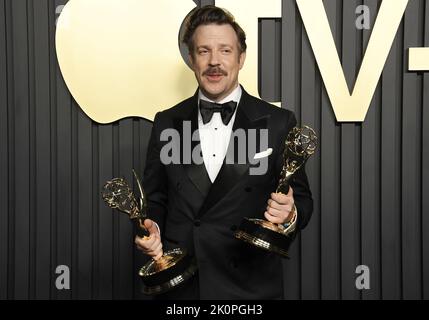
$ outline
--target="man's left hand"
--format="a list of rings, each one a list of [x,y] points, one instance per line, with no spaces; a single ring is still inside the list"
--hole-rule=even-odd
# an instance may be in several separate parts
[[[268,201],[268,205],[264,214],[265,218],[272,223],[283,224],[290,222],[293,218],[295,213],[294,208],[294,204],[293,189],[290,187],[287,195],[280,193],[271,193],[271,197]]]

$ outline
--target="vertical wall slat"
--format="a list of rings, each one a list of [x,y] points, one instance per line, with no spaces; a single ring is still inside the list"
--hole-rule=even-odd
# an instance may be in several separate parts
[[[429,299],[429,222],[429,197],[424,195],[429,195],[429,74],[425,73],[423,77],[423,82],[422,121],[422,175],[422,220],[422,245],[423,263],[422,267],[423,273],[423,299]],[[425,5],[424,28],[424,45],[429,48],[429,4],[426,0]]]
[[[340,299],[341,295],[341,283],[340,224],[341,220],[340,215],[340,188],[341,188],[339,171],[340,165],[340,128],[336,121],[334,113],[327,95],[326,89],[323,85],[321,104],[321,123],[320,146],[319,150],[321,159],[321,178],[322,184],[320,197],[321,203],[321,299]],[[337,13],[337,0],[329,0],[324,2],[325,8],[334,38],[338,49],[340,42],[339,22],[341,19]]]
[[[363,290],[362,295],[364,299],[379,299],[380,297],[380,232],[380,131],[380,108],[381,86],[378,84],[364,122],[362,125],[362,135],[361,182],[362,205],[361,216],[361,242],[362,250],[360,264],[368,266],[370,273],[370,290]],[[377,12],[377,3],[373,1],[365,1],[364,5],[368,7],[370,14],[370,27],[373,28]],[[367,47],[371,31],[363,29],[363,37],[362,58]]]
[[[77,264],[78,270],[78,292],[77,297],[80,299],[90,299],[92,296],[92,272],[93,254],[92,250],[93,246],[92,241],[93,223],[92,188],[93,187],[92,180],[92,145],[93,141],[92,132],[92,122],[83,111],[79,109],[78,118],[78,182],[79,202],[78,211],[74,213],[78,216],[78,260]],[[78,108],[77,104],[74,104],[75,108]]]
[[[408,72],[407,53],[407,48],[411,46],[414,47],[422,45],[421,37],[418,32],[422,30],[422,23],[423,1],[417,0],[409,2],[404,18],[404,39],[403,48],[404,52],[403,95],[402,105],[403,111],[402,124],[403,128],[402,143],[402,238],[402,259],[403,271],[402,275],[403,289],[403,299],[417,299],[421,298],[421,271],[421,194],[420,185],[421,167],[421,97],[422,93],[421,89],[421,76],[414,72]]]
[[[360,200],[359,187],[360,183],[359,179],[360,139],[360,133],[359,126],[353,123],[342,123],[341,128],[341,200],[341,269],[342,278],[341,281],[343,299],[359,299],[360,295],[355,286],[355,268],[359,265],[360,255],[359,243],[360,239]],[[343,1],[342,34],[342,63],[345,76],[351,92],[354,87],[360,64],[360,56],[356,53],[362,51],[357,46],[358,40],[358,36],[355,25],[355,9],[361,2],[357,0]]]
[[[9,196],[8,181],[9,177],[8,170],[8,150],[9,146],[8,139],[8,87],[7,83],[8,79],[6,29],[6,1],[2,0],[0,3],[0,81],[0,89],[0,257],[3,257],[0,261],[0,299],[7,299],[8,279],[8,240],[9,236],[8,229]]]
[[[98,199],[99,207],[98,234],[99,232],[98,243],[99,252],[95,254],[98,254],[99,268],[96,274],[98,278],[98,287],[95,293],[96,298],[101,299],[113,299],[113,262],[113,241],[114,237],[113,232],[113,225],[114,215],[119,214],[108,207],[100,197]],[[106,181],[112,179],[114,175],[113,170],[113,125],[101,125],[99,128],[99,138],[98,142],[99,146],[99,160],[98,164],[99,170],[99,179],[98,183],[100,192]]]
[[[99,217],[100,210],[99,203],[101,191],[101,187],[99,181],[99,126],[93,124],[91,125],[92,149],[92,161],[91,165],[92,173],[92,185],[90,190],[91,194],[91,206],[92,218],[91,223],[92,227],[90,236],[91,238],[91,257],[92,261],[90,273],[91,273],[91,299],[98,299],[99,295],[99,280],[98,273],[100,269],[99,256],[98,254],[99,250],[99,229],[100,215]]]
[[[7,213],[8,217],[7,221],[8,225],[8,263],[7,278],[8,282],[7,287],[7,295],[9,299],[14,298],[15,292],[15,285],[14,281],[15,277],[15,240],[15,212],[16,204],[14,191],[15,189],[15,177],[14,173],[15,169],[15,123],[14,119],[15,115],[14,100],[14,65],[13,42],[12,17],[12,8],[10,0],[5,2],[6,20],[6,32],[7,66],[7,117],[8,126],[7,130],[8,144],[8,148],[7,152],[8,156],[8,211]]]
[[[70,269],[71,283],[72,290],[69,290],[72,299],[77,299],[79,294],[79,274],[80,272],[78,262],[79,264],[79,215],[78,208],[80,207],[79,186],[79,175],[78,177],[79,169],[79,142],[78,129],[79,131],[78,122],[78,112],[82,112],[78,108],[72,96],[70,96],[71,102],[71,122],[70,126],[71,130],[69,133],[71,145],[71,169],[70,173],[71,177],[70,184],[70,205],[71,203],[70,212],[71,225],[69,226],[71,238],[70,237],[71,249],[71,265],[69,265]]]
[[[30,1],[27,1],[27,13],[28,55],[28,120],[29,142],[29,177],[28,181],[29,193],[29,228],[28,232],[29,236],[29,272],[28,299],[35,299],[35,280],[36,276],[35,272],[36,256],[36,237],[37,231],[35,228],[37,221],[37,205],[36,182],[37,178],[36,169],[36,138],[35,115],[36,98],[35,57],[35,45],[34,22],[35,18],[34,13],[34,2]]]
[[[210,5],[215,5],[214,0],[193,0],[196,4],[197,5],[203,6]]]
[[[311,220],[301,237],[301,299],[320,299],[320,218],[320,187],[319,178],[320,150],[306,163],[306,171],[313,195],[314,204],[314,208]],[[301,98],[302,104],[301,111],[302,125],[307,125],[314,129],[320,138],[320,130],[319,126],[320,120],[320,87],[319,83],[320,79],[316,70],[316,64],[309,40],[304,30],[302,30],[302,63],[301,67],[302,79]]]
[[[123,276],[122,271],[120,267],[120,240],[121,236],[120,229],[120,213],[115,210],[112,210],[113,219],[112,226],[112,230],[111,234],[113,247],[112,248],[113,259],[112,272],[113,270],[112,279],[112,298],[117,299],[121,297],[122,291],[120,291],[121,285],[121,280]],[[119,125],[119,122],[115,122],[112,127],[112,161],[112,175],[109,179],[113,177],[123,177],[119,167],[120,163],[120,156],[119,152],[120,148]]]
[[[281,54],[281,22],[277,23],[276,19],[263,19],[259,24],[258,58],[259,62],[258,71],[258,87],[259,93],[263,95],[262,99],[269,101],[278,101],[281,94],[281,71],[278,67]]]
[[[298,69],[298,65],[294,63],[296,58],[296,34],[302,31],[298,24],[300,20],[299,17],[299,13],[294,0],[283,0],[282,5],[282,49],[281,72],[282,94],[282,106],[292,111],[296,111],[296,102],[295,77]]]
[[[55,271],[57,264],[57,209],[57,184],[58,168],[57,153],[58,147],[57,126],[57,80],[59,71],[55,48],[55,28],[56,14],[55,9],[57,4],[56,1],[48,1],[48,14],[49,36],[50,83],[50,138],[51,136],[50,145],[51,177],[50,181],[51,185],[51,192],[50,215],[51,220],[50,227],[50,240],[51,244],[50,251],[51,252],[50,259],[50,299],[57,299],[58,295],[57,296],[58,291],[55,285]]]
[[[35,124],[36,134],[35,138],[36,148],[36,206],[37,218],[35,228],[36,257],[35,268],[36,275],[35,294],[36,298],[41,299],[50,299],[50,278],[51,234],[50,230],[51,218],[51,146],[51,130],[49,125],[51,120],[50,105],[50,83],[49,36],[48,0],[44,0],[38,5],[34,5],[34,29],[35,39],[34,43],[35,49],[34,65],[35,71]]]
[[[401,23],[393,43],[392,48],[386,62],[381,79],[382,84],[381,111],[381,144],[380,148],[381,156],[381,199],[381,288],[381,299],[400,299],[402,290],[401,283],[401,275],[402,271],[401,262],[401,146],[402,125],[401,124],[402,112],[401,108],[402,102],[402,58],[403,52],[402,47],[403,23]]]
[[[15,165],[14,172],[10,172],[15,176],[15,187],[13,191],[15,199],[14,230],[15,267],[14,284],[15,288],[14,297],[18,299],[25,299],[29,297],[29,279],[30,235],[29,231],[30,197],[29,175],[30,175],[29,163],[30,159],[29,148],[29,104],[28,53],[27,14],[27,4],[26,0],[17,0],[11,2],[12,15],[12,25],[13,43],[12,43],[14,58],[13,69],[14,93],[14,102],[13,106],[14,110],[15,134],[14,133]]]

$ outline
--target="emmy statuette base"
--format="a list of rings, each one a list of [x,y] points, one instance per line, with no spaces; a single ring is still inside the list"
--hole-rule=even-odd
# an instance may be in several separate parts
[[[197,270],[197,266],[195,260],[188,255],[185,250],[176,248],[165,252],[163,256],[158,260],[156,261],[152,259],[143,266],[139,271],[139,275],[144,285],[143,293],[147,295],[156,295],[164,293],[174,288],[193,276]]]
[[[289,258],[288,253],[289,248],[294,239],[290,236],[284,233],[284,228],[265,220],[250,218],[244,218],[241,223],[238,229],[235,233],[235,237],[246,242],[270,252],[273,252],[285,258]]]

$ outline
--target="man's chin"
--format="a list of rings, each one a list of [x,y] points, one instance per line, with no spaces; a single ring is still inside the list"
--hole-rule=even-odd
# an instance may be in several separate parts
[[[212,98],[210,99],[214,100],[219,97],[224,93],[224,90],[218,90],[220,89],[215,90],[206,88],[203,87],[203,90],[202,90],[208,98]]]

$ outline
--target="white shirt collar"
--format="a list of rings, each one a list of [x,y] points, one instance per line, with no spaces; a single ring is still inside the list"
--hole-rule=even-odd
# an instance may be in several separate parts
[[[220,104],[231,101],[231,100],[237,102],[237,106],[239,102],[242,94],[242,90],[240,85],[238,83],[238,85],[227,97],[216,103],[220,103]],[[198,103],[200,99],[202,99],[210,102],[214,102],[214,101],[208,98],[202,93],[201,89],[199,89],[198,98]]]

